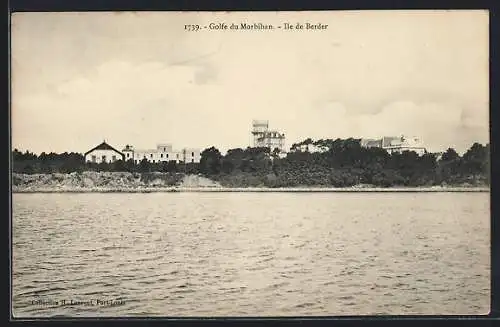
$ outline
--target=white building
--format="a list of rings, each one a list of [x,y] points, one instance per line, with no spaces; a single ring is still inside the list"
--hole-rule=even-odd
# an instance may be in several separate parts
[[[272,151],[278,149],[280,153],[286,153],[285,144],[285,134],[280,132],[276,130],[269,130],[269,121],[254,120],[252,123],[252,129],[251,133],[253,137],[253,147],[268,147]]]
[[[156,149],[142,149],[136,150],[130,145],[126,145],[122,151],[124,154],[126,160],[133,159],[136,164],[140,163],[143,159],[147,159],[148,161],[153,163],[174,161],[177,163],[185,162],[183,163],[199,163],[201,158],[201,154],[199,149],[191,148],[184,148],[180,150],[174,150],[171,144],[158,144]]]
[[[383,137],[380,139],[361,139],[361,146],[366,147],[380,147],[386,150],[389,154],[396,153],[401,153],[405,151],[413,151],[420,155],[427,153],[427,151],[421,139],[417,137],[406,137],[402,135],[401,137]]]
[[[320,146],[313,144],[301,144],[293,149],[293,151],[303,152],[314,153],[323,153],[328,151],[328,148],[324,146]]]
[[[189,163],[199,163],[201,158],[201,153],[199,149],[193,148],[186,148],[182,149],[182,157],[184,162]]]
[[[85,162],[98,163],[107,163],[114,162],[118,160],[124,160],[124,154],[112,147],[104,141],[100,144],[92,149],[88,151],[84,154]]]

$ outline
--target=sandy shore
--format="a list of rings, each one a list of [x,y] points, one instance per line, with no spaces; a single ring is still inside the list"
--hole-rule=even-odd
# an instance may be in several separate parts
[[[344,188],[314,188],[306,187],[284,188],[235,188],[213,187],[149,187],[127,188],[108,188],[104,187],[82,188],[50,187],[51,188],[29,187],[13,187],[12,192],[15,193],[157,193],[180,192],[275,192],[360,192],[490,192],[490,189],[485,187],[402,187],[380,188],[375,187],[369,188],[352,187]]]

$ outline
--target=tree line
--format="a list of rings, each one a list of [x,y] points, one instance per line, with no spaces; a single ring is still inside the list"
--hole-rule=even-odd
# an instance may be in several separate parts
[[[13,172],[18,173],[32,174],[67,173],[89,171],[131,172],[143,173],[154,172],[162,172],[194,174],[199,173],[199,164],[195,163],[176,163],[176,161],[153,163],[145,159],[136,164],[132,158],[126,161],[120,160],[113,162],[94,163],[86,162],[83,154],[72,152],[70,153],[66,152],[59,154],[53,152],[48,154],[42,152],[39,156],[28,151],[21,152],[15,148],[12,154]]]
[[[285,187],[310,186],[325,186],[342,187],[366,184],[383,187],[404,186],[461,185],[465,184],[478,185],[490,185],[489,168],[489,143],[485,146],[475,142],[462,157],[451,147],[438,158],[437,154],[427,153],[420,156],[414,150],[390,154],[384,149],[375,147],[371,148],[362,147],[359,139],[332,139],[313,141],[309,139],[292,146],[292,151],[284,158],[280,158],[277,153],[265,148],[230,149],[223,157],[217,148],[212,147],[202,152],[200,166],[201,173],[222,183],[222,185],[239,187],[250,186]],[[326,151],[313,153],[300,151],[300,145],[313,144]]]
[[[224,155],[215,147],[206,148],[201,154],[200,163],[178,163],[174,161],[158,163],[150,163],[145,159],[137,164],[132,160],[109,163],[86,163],[82,154],[76,153],[43,153],[38,156],[28,151],[24,153],[17,150],[13,150],[13,171],[20,173],[64,173],[88,171],[124,171],[145,173],[150,172],[173,172],[187,174],[201,174],[219,182],[224,186],[237,187],[257,186],[276,187],[321,186],[345,187],[361,184],[368,184],[381,187],[406,186],[460,185],[464,184],[477,185],[490,185],[489,164],[490,145],[475,143],[461,156],[451,147],[440,156],[430,153],[419,155],[412,151],[390,154],[382,148],[366,148],[361,146],[359,139],[348,139],[330,139],[314,141],[309,139],[292,146],[292,151],[282,159],[277,152],[265,147],[259,148],[252,147],[231,149]],[[300,151],[300,145],[313,144],[325,150],[312,153]]]

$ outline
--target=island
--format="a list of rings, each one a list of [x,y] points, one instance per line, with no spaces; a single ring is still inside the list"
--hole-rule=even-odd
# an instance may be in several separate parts
[[[390,154],[383,149],[361,147],[358,139],[339,139],[335,140],[319,140],[314,143],[327,147],[325,152],[290,151],[284,158],[264,147],[254,147],[231,149],[224,155],[214,146],[202,151],[200,163],[182,163],[168,162],[154,163],[144,160],[136,164],[133,160],[95,163],[85,161],[81,154],[72,152],[59,154],[53,153],[37,155],[28,151],[23,153],[15,149],[12,154],[13,168],[11,183],[13,193],[40,192],[268,192],[399,192],[411,191],[428,192],[473,191],[488,192],[490,183],[489,145],[474,144],[461,156],[452,147],[441,154],[427,153],[420,155],[412,151]],[[293,149],[300,149],[302,144],[294,144]]]

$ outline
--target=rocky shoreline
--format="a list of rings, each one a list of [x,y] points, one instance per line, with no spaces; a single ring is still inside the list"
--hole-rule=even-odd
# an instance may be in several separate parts
[[[385,188],[368,185],[358,185],[351,187],[340,188],[330,187],[293,187],[279,188],[257,187],[223,187],[218,183],[204,177],[196,175],[191,175],[156,173],[141,174],[112,172],[81,172],[83,173],[60,174],[12,174],[12,193],[156,193],[179,192],[490,192],[490,188],[486,186],[473,186],[469,185],[453,186],[407,187],[393,187]]]

